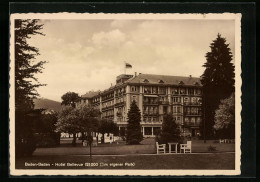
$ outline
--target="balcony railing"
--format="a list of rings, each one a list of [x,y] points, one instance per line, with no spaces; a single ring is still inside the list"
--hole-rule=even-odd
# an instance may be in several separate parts
[[[114,108],[114,105],[110,105],[112,106],[106,106],[102,107],[102,110],[109,110]]]
[[[159,105],[160,104],[168,105],[169,103],[169,101],[159,101]]]
[[[184,126],[197,126],[198,127],[199,126],[199,122],[184,122]]]
[[[117,107],[125,105],[125,101],[116,103],[115,104],[114,106]]]
[[[181,104],[181,101],[176,102],[174,101],[173,100],[172,104]]]
[[[156,116],[160,114],[157,112],[143,112],[144,115]]]
[[[115,93],[115,97],[123,96],[125,92],[120,92],[122,93]]]
[[[195,106],[200,106],[202,104],[199,102],[184,102],[184,105]]]
[[[198,112],[184,112],[185,115],[189,115],[193,116],[193,115],[197,116],[198,115],[202,115],[202,112],[200,111]]]
[[[143,101],[143,104],[146,105],[158,105],[159,102],[157,101]]]

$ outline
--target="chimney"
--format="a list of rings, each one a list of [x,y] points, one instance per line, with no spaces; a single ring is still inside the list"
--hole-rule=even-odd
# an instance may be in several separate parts
[[[189,75],[190,78],[192,78],[192,75]]]
[[[137,72],[135,72],[135,78],[137,76]]]
[[[138,74],[141,75],[141,73]]]

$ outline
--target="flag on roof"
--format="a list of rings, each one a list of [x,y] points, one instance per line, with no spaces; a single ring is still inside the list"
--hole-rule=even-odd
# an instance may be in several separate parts
[[[132,68],[132,65],[128,63],[125,63],[125,67],[128,68]]]

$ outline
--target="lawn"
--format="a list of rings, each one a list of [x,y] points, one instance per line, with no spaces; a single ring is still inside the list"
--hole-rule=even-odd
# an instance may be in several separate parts
[[[139,155],[117,156],[94,156],[93,155],[91,159],[88,155],[62,156],[35,156],[28,158],[16,159],[16,168],[19,169],[188,169],[235,169],[235,153],[212,153],[210,154],[183,154],[147,155]],[[46,163],[51,166],[43,167],[25,167],[25,163]],[[67,162],[68,163],[73,163],[73,165],[83,165],[81,166],[68,166]],[[62,165],[61,162],[66,166],[54,166],[57,165]],[[92,165],[98,165],[96,166],[91,166]]]
[[[92,147],[92,153],[95,155],[111,155],[134,154],[155,154],[156,152],[155,147],[155,143],[153,138],[147,138],[142,141],[140,145],[125,145],[125,143],[121,141],[117,145],[117,142],[111,144],[105,143],[107,144],[100,144],[96,147]],[[61,141],[61,145],[59,147],[49,148],[37,148],[33,155],[35,156],[50,155],[84,155],[89,154],[89,147],[83,147],[81,143],[81,141],[77,141],[77,145],[76,147],[72,147],[70,143],[71,143],[71,138],[70,140],[66,139],[68,140],[63,140]],[[209,145],[216,147],[216,151],[213,151],[218,153],[221,152],[234,152],[235,150],[235,144],[223,144],[215,143],[212,141],[207,141],[207,143],[205,143],[201,140],[196,140],[192,141],[192,152],[195,153],[205,153],[209,152],[208,149]]]

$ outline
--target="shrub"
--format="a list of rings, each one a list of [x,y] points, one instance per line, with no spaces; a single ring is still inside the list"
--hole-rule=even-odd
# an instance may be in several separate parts
[[[20,137],[22,138],[16,139],[15,152],[16,157],[24,157],[31,156],[35,150],[36,148],[36,142],[34,138],[35,137],[28,137],[24,138]]]
[[[208,151],[216,151],[216,147],[210,145],[208,148]]]

